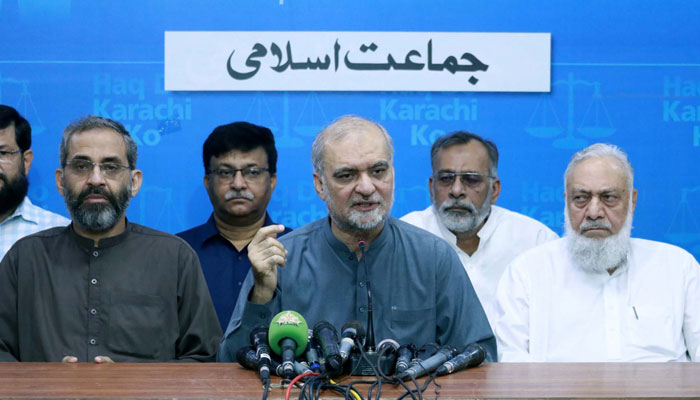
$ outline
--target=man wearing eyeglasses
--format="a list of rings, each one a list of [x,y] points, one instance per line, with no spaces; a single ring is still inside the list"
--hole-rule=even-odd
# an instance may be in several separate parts
[[[64,226],[70,223],[68,219],[62,216],[33,205],[27,195],[29,183],[27,176],[33,160],[33,152],[31,148],[31,128],[28,122],[14,108],[0,104],[0,260],[14,243],[20,238],[33,233],[56,226]]]
[[[57,188],[63,196],[73,221],[70,226],[50,229],[19,239],[0,263],[0,361],[104,362],[125,361],[209,361],[213,359],[221,332],[196,254],[182,239],[127,221],[125,215],[130,199],[138,193],[142,180],[142,172],[136,168],[137,147],[127,130],[118,122],[95,116],[89,116],[73,122],[64,130],[60,148],[60,167],[55,174]]]
[[[261,227],[275,224],[267,214],[266,209],[277,182],[276,169],[277,153],[273,134],[269,129],[246,122],[237,122],[216,127],[203,144],[204,184],[214,210],[206,223],[177,234],[189,243],[197,253],[215,306],[221,327],[225,329],[230,319],[242,284],[250,268],[248,256],[248,244]],[[286,227],[280,236],[292,230]]]
[[[431,148],[432,175],[429,179],[429,189],[433,205],[424,210],[407,214],[401,219],[426,230],[446,240],[457,253],[470,278],[492,326],[495,322],[495,301],[497,284],[505,268],[514,257],[527,249],[559,237],[543,224],[531,218],[494,205],[500,193],[501,185],[497,172],[499,154],[495,144],[475,134],[461,131],[438,138]]]

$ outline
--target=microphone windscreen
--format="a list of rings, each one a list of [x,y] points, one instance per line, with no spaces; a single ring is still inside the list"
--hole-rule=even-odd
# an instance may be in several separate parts
[[[341,335],[344,335],[347,330],[351,329],[355,331],[355,337],[361,338],[365,336],[365,331],[363,326],[360,322],[355,320],[351,320],[351,321],[346,322],[343,326],[341,330]]]
[[[255,349],[251,346],[246,346],[239,349],[236,354],[236,361],[246,369],[254,370],[258,370],[257,358],[256,360]]]
[[[294,340],[297,344],[295,356],[300,356],[306,348],[308,341],[308,328],[307,323],[303,317],[295,311],[287,310],[279,313],[273,317],[269,327],[268,336],[270,347],[277,355],[281,354],[280,341],[286,338]]]

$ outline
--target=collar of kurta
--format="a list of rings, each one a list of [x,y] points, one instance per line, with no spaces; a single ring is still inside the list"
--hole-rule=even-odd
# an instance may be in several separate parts
[[[350,251],[345,243],[341,242],[333,233],[331,227],[331,219],[329,215],[327,218],[327,223],[322,224],[323,233],[326,240],[336,254],[338,254],[347,258],[356,258],[355,253]],[[384,222],[383,228],[378,237],[373,240],[365,253],[370,255],[379,251],[383,248],[390,235],[390,227],[393,222],[391,216],[387,216]]]
[[[124,232],[112,237],[100,239],[97,246],[95,246],[94,240],[89,238],[84,237],[76,233],[73,227],[73,223],[70,224],[69,230],[71,235],[79,246],[80,247],[87,251],[91,251],[95,249],[103,249],[115,246],[124,241],[128,236],[133,225],[126,218]]]

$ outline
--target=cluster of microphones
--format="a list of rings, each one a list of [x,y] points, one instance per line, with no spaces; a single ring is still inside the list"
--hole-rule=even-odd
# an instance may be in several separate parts
[[[450,345],[440,345],[433,343],[418,347],[411,344],[400,344],[391,339],[382,340],[376,347],[366,339],[374,334],[366,334],[362,324],[357,321],[349,321],[342,326],[340,334],[332,324],[326,321],[317,322],[311,330],[302,316],[294,311],[283,311],[274,317],[269,326],[261,325],[253,329],[250,334],[251,345],[239,349],[236,356],[238,363],[246,368],[259,371],[261,380],[266,381],[273,375],[288,379],[308,373],[317,373],[332,377],[343,374],[354,375],[372,375],[386,377],[391,375],[401,380],[418,378],[425,375],[438,376],[445,375],[481,364],[487,355],[485,349],[477,343],[469,344],[463,350]]]

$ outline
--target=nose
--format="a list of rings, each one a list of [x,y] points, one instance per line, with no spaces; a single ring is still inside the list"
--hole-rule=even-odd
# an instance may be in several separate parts
[[[585,216],[589,219],[594,220],[600,219],[605,217],[604,209],[598,196],[593,196],[590,201],[587,208],[586,207],[586,212]]]
[[[94,165],[88,176],[88,181],[86,182],[90,185],[95,186],[101,186],[106,184],[104,175],[103,174],[99,165]]]
[[[449,196],[456,199],[465,197],[466,196],[465,191],[465,189],[459,177],[456,177],[455,180],[450,187]]]
[[[369,196],[374,193],[376,189],[372,180],[367,173],[360,174],[358,182],[355,188],[355,191],[363,196]]]
[[[230,186],[236,189],[242,189],[246,187],[247,183],[244,178],[243,175],[242,171],[239,170],[234,173],[233,179]]]

